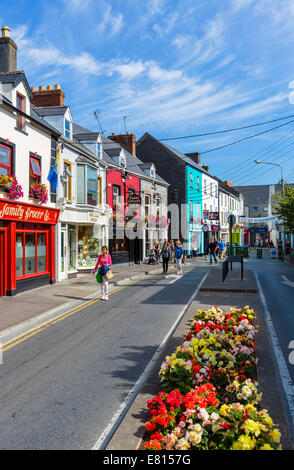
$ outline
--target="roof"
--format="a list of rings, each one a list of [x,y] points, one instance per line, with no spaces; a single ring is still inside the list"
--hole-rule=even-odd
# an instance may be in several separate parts
[[[214,178],[217,179],[217,180],[219,184],[220,189],[222,189],[227,192],[236,197],[239,198],[241,193],[234,187],[228,185],[223,181],[216,177]]]
[[[70,107],[66,106],[51,106],[49,107],[38,107],[38,113],[42,116],[47,116],[64,115],[67,110]]]
[[[245,204],[248,205],[256,205],[260,204],[264,205],[268,205],[269,201],[270,193],[270,186],[272,185],[251,185],[249,186],[236,186],[235,189],[243,194],[245,198]]]
[[[100,134],[103,146],[102,159],[107,163],[120,169],[122,168],[118,164],[112,157],[116,157],[120,155],[121,150],[123,147],[126,158],[126,166],[125,170],[138,175],[146,179],[150,178],[140,166],[145,164],[137,157],[131,154],[126,147],[104,136],[98,132],[94,132],[75,123],[73,123],[73,134],[75,138],[81,141],[85,140],[92,140],[97,138]],[[154,180],[165,185],[169,184],[156,173]]]
[[[153,139],[154,141],[159,143],[169,151],[171,152],[179,158],[186,164],[196,169],[210,177],[215,179],[217,179],[208,172],[200,165],[195,162],[192,158],[185,154],[170,146],[155,138],[148,133],[146,133],[138,140],[138,145],[140,145],[146,138]]]
[[[13,83],[14,88],[15,87],[20,83],[24,81],[29,97],[30,95],[31,100],[33,96],[28,82],[25,75],[24,71],[17,71],[13,72],[0,72],[0,82],[3,83]]]
[[[56,128],[52,126],[44,119],[42,117],[39,113],[39,108],[34,107],[31,103],[30,113],[31,117],[35,119],[38,123],[45,127],[52,132],[56,134],[60,135],[60,133]]]

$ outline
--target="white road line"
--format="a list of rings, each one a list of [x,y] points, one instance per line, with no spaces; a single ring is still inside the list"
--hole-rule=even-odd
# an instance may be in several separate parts
[[[168,283],[168,284],[172,284],[179,280],[182,276],[180,275],[178,276],[173,280]]]
[[[291,281],[284,275],[281,276],[283,279],[282,283],[288,285],[290,287],[294,287],[294,282]]]
[[[116,412],[109,423],[92,448],[92,450],[104,450],[113,436],[127,412],[139,393],[141,388],[146,381],[168,340],[174,332],[188,309],[198,293],[208,274],[207,272],[200,282],[197,288],[190,298],[188,302],[167,334],[153,356],[145,369]]]
[[[278,338],[271,316],[270,312],[268,308],[264,294],[262,290],[261,285],[256,272],[254,274],[256,279],[260,297],[263,307],[265,315],[265,318],[270,336],[273,351],[281,381],[289,410],[291,415],[289,421],[290,429],[292,436],[292,441],[294,441],[294,391],[292,381],[281,349]]]

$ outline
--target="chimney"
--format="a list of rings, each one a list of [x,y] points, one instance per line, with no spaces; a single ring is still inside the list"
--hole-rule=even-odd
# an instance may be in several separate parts
[[[193,160],[196,162],[194,163],[200,164],[200,153],[198,152],[195,152],[191,153],[186,153],[185,155],[189,157]]]
[[[233,183],[227,180],[224,180],[224,182],[227,186],[232,187],[233,187]]]
[[[206,172],[209,172],[209,166],[207,164],[203,164],[202,167]]]
[[[15,72],[17,69],[17,46],[14,41],[10,37],[10,29],[8,26],[4,26],[1,28],[2,36],[0,39],[0,72]]]
[[[110,136],[108,138],[115,142],[116,142],[122,145],[127,148],[132,155],[136,155],[136,139],[135,135],[130,133],[131,132],[127,132],[127,134],[121,134],[117,135],[114,133]]]
[[[54,90],[51,85],[48,85],[46,90],[44,86],[39,86],[38,92],[35,87],[31,88],[33,96],[32,103],[35,107],[47,107],[60,106],[64,106],[64,102],[65,94],[61,89],[61,85],[55,85]]]

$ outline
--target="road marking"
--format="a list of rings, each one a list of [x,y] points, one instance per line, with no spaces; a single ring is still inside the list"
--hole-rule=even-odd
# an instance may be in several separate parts
[[[168,340],[172,335],[181,321],[193,301],[197,295],[208,274],[208,271],[201,280],[198,286],[190,298],[188,302],[176,320],[158,348],[150,361],[128,394],[126,398],[115,413],[103,432],[99,437],[92,448],[92,450],[104,450],[115,433],[121,422],[142,388],[153,368]]]
[[[257,273],[254,270],[254,274],[256,279],[260,297],[263,307],[265,315],[265,318],[270,336],[274,356],[278,371],[284,391],[285,396],[290,413],[290,419],[289,421],[290,431],[292,435],[292,441],[294,441],[294,391],[292,381],[281,349],[276,331],[267,304]]]
[[[294,287],[294,282],[290,281],[285,275],[282,275],[282,278],[285,280],[281,281],[284,284],[288,285],[290,287]]]
[[[92,305],[97,302],[101,299],[101,295],[93,298],[67,311],[62,313],[43,323],[35,327],[30,329],[19,335],[11,339],[6,342],[2,343],[2,352],[4,352],[23,342],[53,325],[67,318]],[[109,292],[109,296],[131,285],[146,279],[150,277],[156,276],[156,274],[152,274],[132,281],[122,286],[115,288]]]
[[[184,276],[180,275],[178,276],[173,280],[168,283],[168,284],[172,284],[179,280],[179,279],[183,277]]]

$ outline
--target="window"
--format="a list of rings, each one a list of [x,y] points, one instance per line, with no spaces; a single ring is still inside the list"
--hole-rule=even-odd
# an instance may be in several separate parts
[[[64,197],[68,202],[72,202],[72,177],[68,175],[71,174],[72,174],[72,164],[70,161],[64,160],[64,176],[63,183],[64,193]]]
[[[197,191],[200,191],[200,179],[198,175],[197,178]]]
[[[193,188],[193,175],[194,174],[190,173],[190,188]]]
[[[51,139],[51,155],[50,170],[52,169],[56,161],[57,146],[57,142],[56,139],[52,138]],[[56,191],[54,191],[53,192],[52,187],[50,184],[50,198],[52,203],[56,202]]]
[[[86,204],[94,206],[97,205],[97,190],[98,182],[97,173],[97,169],[86,165],[77,164],[77,204]]]
[[[46,232],[31,232],[24,231],[16,233],[16,277],[23,277],[39,273],[47,272],[47,236]]]
[[[41,157],[36,155],[34,157],[30,156],[30,171],[29,182],[30,186],[33,184],[37,183],[41,183],[41,175],[42,177],[41,168]]]
[[[98,142],[97,147],[97,154],[98,158],[102,158],[102,144]]]
[[[210,195],[213,196],[213,184],[214,183],[210,182]]]
[[[203,181],[204,185],[204,194],[207,194],[206,180]]]
[[[16,105],[17,109],[23,112],[24,112],[24,97],[19,94],[17,94],[16,101]],[[16,124],[18,129],[23,129],[24,125],[24,118],[21,114],[17,114],[17,119]]]
[[[151,167],[150,172],[150,176],[151,178],[155,178],[155,171],[154,167]]]
[[[216,184],[215,186],[215,198],[219,197],[218,196],[218,188]]]
[[[118,205],[119,205],[120,201],[121,191],[121,187],[119,186],[113,185],[113,209],[116,210]]]
[[[268,212],[268,207],[264,207],[263,211],[264,209],[264,212]]]
[[[151,196],[149,195],[145,195],[145,219],[146,223],[149,216],[151,211],[150,212],[151,200]]]
[[[0,145],[0,175],[7,175],[11,174],[11,149],[1,144]]]
[[[256,211],[254,212],[258,211],[258,207],[254,206],[256,207],[252,207],[252,211]]]
[[[98,176],[98,198],[99,206],[102,206],[103,202],[102,184],[102,177],[100,176]]]
[[[65,119],[65,135],[69,140],[71,137],[71,124],[69,120]]]
[[[193,219],[193,201],[191,201],[189,202],[190,212],[190,221],[194,220]]]

